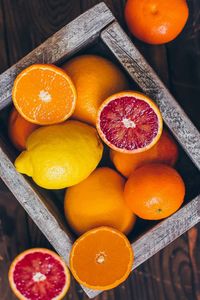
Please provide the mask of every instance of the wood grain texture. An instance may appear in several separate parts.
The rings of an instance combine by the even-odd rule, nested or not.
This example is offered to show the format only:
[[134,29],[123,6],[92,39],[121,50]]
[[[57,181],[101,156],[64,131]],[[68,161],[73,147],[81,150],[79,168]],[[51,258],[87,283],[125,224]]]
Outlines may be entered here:
[[9,69],[0,75],[0,83],[1,87],[0,94],[0,109],[2,109],[6,106],[11,103],[12,86],[15,78],[23,69],[32,64],[37,63],[56,63],[73,54],[96,39],[101,29],[105,28],[108,24],[114,20],[114,18],[110,11],[103,3],[101,3],[77,18],[61,29],[37,48],[23,58],[17,63]]
[[[199,257],[199,236],[197,231],[200,226],[194,228],[197,234],[192,233],[190,242],[186,234],[158,253],[135,270],[124,284],[114,290],[102,293],[95,300],[117,300],[121,299],[131,300],[135,299],[142,300],[175,300],[179,299],[184,300],[199,300],[198,286],[199,274],[198,270],[200,266]],[[59,17],[52,11],[57,9],[62,15],[61,26],[66,25],[65,21],[79,14],[79,1],[73,0],[64,1],[52,0],[35,1],[27,0],[14,1],[4,0],[5,7],[8,14],[13,14],[7,21],[6,25],[9,36],[8,43],[11,63],[15,62],[26,53],[46,38],[59,29]],[[9,263],[16,254],[29,247],[33,247],[38,245],[50,247],[50,246],[33,222],[29,219],[27,225],[23,222],[25,214],[17,213],[11,209],[8,204],[8,210],[10,209],[12,217],[16,216],[17,231],[14,231],[12,241],[8,242],[9,238],[4,239],[3,246],[8,245],[8,249],[12,248],[12,255],[8,257],[6,267],[4,266],[3,276],[5,277]],[[168,77],[166,60],[163,64],[163,59],[166,54],[166,47],[150,47],[138,42],[133,39],[146,58],[154,67],[164,81]],[[76,283],[72,281],[71,289],[65,299],[82,300],[88,299],[87,297]],[[125,1],[115,0],[113,1],[106,1],[117,17],[124,15],[121,9]],[[5,278],[2,280],[5,285],[6,293],[3,293],[0,281],[0,296],[1,300],[8,300],[16,299],[10,291]],[[82,9],[87,9],[101,1],[95,1],[83,0],[81,3]],[[26,6],[31,8],[24,11],[26,11],[23,21],[18,18],[21,9]],[[29,232],[28,243],[22,241],[28,237],[22,229],[26,227]],[[17,37],[23,33],[24,43],[18,42]],[[168,64],[176,53],[172,49]],[[12,27],[13,17],[16,23],[22,23]],[[195,113],[192,110],[192,105],[188,104],[188,108],[191,109],[191,115]],[[191,62],[191,57],[189,52],[186,58]],[[31,34],[25,27],[30,25]],[[177,66],[176,77],[179,72],[180,66]],[[5,236],[6,227],[4,225],[3,230]],[[68,15],[66,8],[68,4],[69,13]],[[195,5],[195,0],[189,0]],[[13,33],[16,37],[13,43]],[[181,84],[177,87],[181,91]],[[18,205],[18,210],[23,211]],[[56,3],[55,8],[52,2]],[[14,6],[16,9],[9,9]],[[13,246],[17,242],[17,247]],[[0,275],[1,273],[1,265],[0,263]],[[194,75],[197,81],[197,75]],[[9,221],[4,222],[6,225]],[[189,230],[188,236],[191,234]],[[18,204],[13,200],[16,205]],[[22,227],[20,226],[21,221]]]
[[[27,215],[25,211],[22,207],[6,187],[0,179],[0,300],[16,300],[16,298],[9,287],[7,275],[10,263],[15,256],[21,251],[29,247],[29,237],[27,227]],[[8,51],[9,47],[6,36],[7,36],[8,28],[5,21],[6,16],[6,7],[4,6],[2,1],[0,1],[0,65],[0,73],[9,67],[9,62]]]
[[200,1],[196,0],[189,0],[188,2],[190,14],[189,19],[185,28],[181,35],[177,39],[170,43],[166,46],[167,52],[168,57],[170,62],[169,66],[170,72],[170,83],[171,89],[174,95],[177,99],[182,107],[187,111],[187,113],[199,130],[200,128],[200,124],[199,111],[200,107],[199,102],[200,86],[199,82],[200,82],[200,17]]
[[150,66],[147,63],[117,22],[115,22],[101,33],[101,38],[124,67],[133,79],[141,88],[145,93],[155,100],[159,107],[165,122],[184,149],[193,161],[200,171],[200,134],[196,128],[176,101],[166,88]]
[[[41,1],[10,1],[4,1],[5,19],[1,16],[3,15],[1,6],[3,1],[0,1],[0,35],[2,38],[0,42],[1,47],[0,56],[0,68],[3,72],[10,65],[14,63],[20,58],[62,27],[81,13],[78,9],[78,4],[74,6],[74,0],[62,1]],[[0,260],[0,300],[17,300],[10,288],[7,277],[8,269],[13,258],[22,251],[28,248],[37,247],[37,246],[50,248],[52,247],[37,226],[27,214],[25,210],[3,184],[0,182]],[[73,299],[76,300],[83,296],[83,290],[72,280],[70,291],[65,299],[71,299],[73,293]],[[19,20],[19,15],[23,12],[24,18]],[[20,40],[19,37],[23,37],[23,44]],[[63,16],[60,11],[65,11]],[[15,25],[20,22],[19,26]],[[5,29],[6,34],[3,33]],[[83,297],[86,299],[86,295]]]
[[[125,26],[124,15],[124,6],[126,1],[120,0],[104,0],[103,2],[105,3],[112,12],[113,14],[117,19],[120,23],[121,25]],[[80,1],[81,9],[82,12],[87,10],[98,3],[100,3],[103,1],[101,0],[83,0],[85,1]]]
[[[193,276],[188,253],[187,240],[186,236],[182,236],[179,240],[177,240],[168,247],[167,247],[157,255],[137,269],[133,272],[132,283],[134,287],[139,286],[138,289],[132,288],[134,295],[133,299],[157,299],[155,300],[165,299],[169,300],[174,299],[179,299],[184,300],[191,299],[195,299],[195,295],[193,287]],[[143,285],[143,289],[139,288]],[[133,282],[135,278],[136,282]]]
[[193,285],[195,294],[195,298],[198,300],[200,300],[200,271],[199,273],[200,259],[199,255],[200,247],[200,237],[199,233],[200,227],[194,227],[189,230],[187,235],[188,237],[188,241],[189,255],[191,263],[193,278]]
[[177,238],[195,225],[200,221],[200,196],[197,197],[174,214],[157,225],[152,229],[131,245],[135,254],[135,260],[133,270],[139,265],[145,261],[159,251],[165,247]]
[[[10,97],[13,81],[16,76],[24,67],[37,62],[50,63],[54,63],[61,60],[66,56],[68,56],[82,48],[86,44],[90,44],[98,35],[101,29],[110,23],[114,18],[111,13],[104,4],[101,4],[96,6],[90,11],[79,17],[74,21],[67,25],[36,49],[7,71],[0,76],[0,82],[5,89],[2,93],[0,103],[2,104],[1,109],[11,101]],[[57,251],[65,260],[68,265],[69,261],[69,254],[71,247],[71,241],[64,229],[51,212],[48,203],[31,188],[23,176],[17,173],[12,163],[9,159],[2,144],[0,151],[1,161],[1,169],[0,176],[9,187],[18,200],[53,246]]]
[[[196,225],[200,220],[200,196],[197,197],[174,214],[160,223],[148,232],[132,244],[134,255],[134,261],[133,270],[137,269],[137,267],[146,261],[151,257],[164,248],[184,233],[189,229]],[[187,291],[188,287],[181,283],[178,290],[176,286],[174,288],[175,293],[179,293],[179,297],[180,295],[185,296],[192,291]],[[89,297],[93,297],[99,294],[91,290],[85,289]],[[178,276],[174,273],[169,274],[172,278]],[[182,293],[182,288],[184,286],[185,289]],[[187,283],[187,277],[183,279],[185,279]],[[172,294],[169,290],[169,295]],[[168,299],[167,297],[163,299]],[[172,271],[175,272],[176,270]]]
[[33,1],[5,0],[1,0],[1,4],[3,8],[4,18],[4,25],[6,29],[7,54],[10,67],[17,62],[17,61],[39,45],[52,35],[79,15],[80,13],[79,7],[80,5],[79,1],[66,0],[46,0],[38,1],[40,0]]
[[23,175],[19,174],[5,152],[4,144],[0,146],[0,177],[9,188],[13,194],[37,225],[52,245],[68,264],[69,259],[69,255],[71,247],[71,241],[64,229],[59,221],[59,217],[56,218],[52,213],[51,208],[45,199],[44,199],[32,188],[30,184]]
[[[195,250],[196,248],[198,252],[200,243],[198,243],[199,239],[195,238],[195,242],[192,246],[194,250],[192,258],[193,263],[191,264],[189,247],[190,249],[190,243],[188,244],[187,234],[185,234],[155,255],[136,269],[131,275],[124,285],[114,290],[112,297],[114,299],[137,299],[146,300],[153,299],[158,300],[165,299],[169,300],[176,299],[190,300],[199,299],[198,291],[199,275],[200,262],[198,261],[199,256]],[[170,60],[165,46],[151,46],[143,44],[132,37],[132,39],[148,61],[167,85],[173,90],[173,83],[171,83],[171,73],[167,73],[171,70],[170,64]],[[188,69],[192,59],[191,53],[188,53],[187,59]],[[190,235],[190,231],[195,230],[197,238],[198,234],[198,229],[200,225],[199,225],[189,230],[188,235]],[[182,76],[188,72],[179,71],[179,68],[176,68],[176,73]],[[176,61],[176,51],[172,52],[172,53]],[[191,114],[194,114],[192,106],[190,106]],[[180,51],[184,54],[184,49],[179,49],[178,56]],[[188,98],[188,106],[192,99]],[[196,89],[194,93],[198,98],[198,93],[195,93]],[[194,286],[194,278],[196,278],[196,282]],[[106,295],[105,291],[102,295]],[[195,77],[197,79],[197,73]]]
[[26,213],[10,193],[9,190],[4,189],[2,182],[0,182],[0,189],[1,187],[0,196],[0,292],[1,300],[13,300],[17,298],[11,293],[9,285],[7,276],[8,270],[10,263],[17,253],[18,253],[29,247],[29,241],[27,229],[27,222]]
[[8,64],[8,59],[6,51],[7,51],[6,34],[5,16],[5,13],[4,8],[2,4],[2,2],[0,2],[0,29],[1,27],[0,34],[0,46],[1,50],[0,53],[0,73],[4,71],[7,68]]

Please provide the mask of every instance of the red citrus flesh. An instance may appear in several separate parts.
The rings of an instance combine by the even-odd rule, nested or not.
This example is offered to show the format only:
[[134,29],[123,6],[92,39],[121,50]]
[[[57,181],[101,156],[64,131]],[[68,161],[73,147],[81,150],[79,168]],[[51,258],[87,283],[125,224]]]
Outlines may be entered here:
[[162,119],[160,111],[151,99],[141,93],[135,92],[122,92],[109,97],[100,107],[97,120],[97,128],[101,137],[107,145],[111,147],[111,148],[120,152],[142,152],[152,147],[158,140],[162,132]]
[[55,253],[49,250],[45,249],[31,249],[24,252],[17,257],[13,262],[10,268],[9,273],[9,280],[13,291],[19,299],[38,300],[44,300],[61,299],[66,293],[68,289],[70,280],[70,275],[68,269],[60,257]]

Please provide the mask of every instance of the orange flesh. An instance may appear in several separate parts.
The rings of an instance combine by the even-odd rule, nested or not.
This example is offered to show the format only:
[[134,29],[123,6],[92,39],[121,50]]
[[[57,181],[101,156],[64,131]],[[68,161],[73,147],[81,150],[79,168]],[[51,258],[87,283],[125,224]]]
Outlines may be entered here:
[[41,124],[52,124],[64,121],[68,117],[72,114],[75,107],[76,92],[72,82],[65,72],[55,66],[43,65],[34,65],[24,70],[17,78],[14,84],[13,91],[13,100],[16,108],[25,119],[34,123]]
[[96,289],[110,289],[116,286],[125,280],[130,273],[133,261],[133,253],[129,242],[123,234],[115,230],[108,227],[100,227],[100,228],[92,230],[82,236],[75,243],[71,255],[71,270],[76,279],[82,284],[88,287]]

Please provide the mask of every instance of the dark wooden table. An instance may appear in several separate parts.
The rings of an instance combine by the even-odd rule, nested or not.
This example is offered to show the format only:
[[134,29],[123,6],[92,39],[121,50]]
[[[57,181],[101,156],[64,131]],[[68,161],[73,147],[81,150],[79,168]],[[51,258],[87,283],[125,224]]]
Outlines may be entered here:
[[[185,234],[134,271],[127,282],[114,290],[102,294],[95,300],[112,300],[116,299],[131,300],[183,300],[187,299],[200,300],[200,225],[197,225]],[[96,0],[0,0],[0,71],[2,72],[59,29],[80,14],[100,1]],[[190,11],[190,18],[182,34],[173,42],[164,46],[149,46],[132,39],[149,62],[169,88],[172,93],[181,104],[197,127],[200,129],[199,105],[200,97],[200,0],[188,0]],[[9,287],[7,277],[8,268],[11,261],[19,252],[32,247],[50,247],[46,239],[4,185],[0,181],[0,300],[11,300],[16,299]],[[121,0],[107,0],[106,3],[111,9],[122,25],[127,30],[124,23],[123,12],[125,1]],[[88,299],[73,280],[70,291],[65,299]]]

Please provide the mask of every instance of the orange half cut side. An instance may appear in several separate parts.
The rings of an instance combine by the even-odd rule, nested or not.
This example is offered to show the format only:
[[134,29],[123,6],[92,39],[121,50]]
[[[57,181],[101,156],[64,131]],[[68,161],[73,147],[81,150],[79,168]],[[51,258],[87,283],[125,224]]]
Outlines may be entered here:
[[61,69],[53,65],[41,64],[36,64],[30,66],[22,71],[17,77],[14,82],[12,93],[13,102],[18,112],[28,121],[36,124],[43,125],[54,124],[62,122],[69,118],[72,114],[75,108],[76,100],[76,89],[70,77]]
[[77,239],[72,248],[70,256],[70,265],[72,273],[77,281],[81,284],[89,288],[97,290],[108,290],[117,286],[126,280],[130,273],[133,263],[133,252],[130,244],[126,236],[117,230],[110,227],[98,227],[100,228],[93,229],[84,234],[79,238]]

